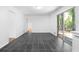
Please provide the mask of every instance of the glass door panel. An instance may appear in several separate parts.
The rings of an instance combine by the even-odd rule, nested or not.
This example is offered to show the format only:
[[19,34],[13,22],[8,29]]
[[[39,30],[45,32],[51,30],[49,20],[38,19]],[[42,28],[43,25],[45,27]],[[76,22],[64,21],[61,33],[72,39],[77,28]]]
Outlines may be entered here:
[[63,38],[63,33],[64,35],[63,30],[63,14],[61,14],[57,16],[57,26],[58,29],[57,32],[58,30],[57,34],[58,32],[57,36],[61,38]]

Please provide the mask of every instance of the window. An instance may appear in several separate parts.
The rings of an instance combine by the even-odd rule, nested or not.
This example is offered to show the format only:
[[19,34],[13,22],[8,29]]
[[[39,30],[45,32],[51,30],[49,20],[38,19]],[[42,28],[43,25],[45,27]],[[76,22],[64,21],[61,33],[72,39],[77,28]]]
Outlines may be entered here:
[[58,31],[58,35],[59,37],[63,37],[63,34],[65,36],[69,36],[70,35],[71,37],[71,31],[74,31],[75,29],[75,19],[74,8],[72,8],[70,9],[65,12],[58,15],[57,16],[57,26],[58,30],[56,31]]

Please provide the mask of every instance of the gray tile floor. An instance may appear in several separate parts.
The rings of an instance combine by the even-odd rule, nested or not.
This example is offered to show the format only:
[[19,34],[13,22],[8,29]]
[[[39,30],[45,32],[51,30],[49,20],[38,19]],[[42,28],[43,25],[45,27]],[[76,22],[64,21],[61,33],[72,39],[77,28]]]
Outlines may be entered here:
[[[50,33],[26,33],[24,34],[15,40],[15,42],[12,42],[7,45],[1,49],[0,50],[2,52],[57,52],[64,51],[63,46],[63,42],[61,41],[60,43],[60,39],[59,41],[56,36],[55,36]],[[66,46],[67,46],[67,45],[66,44]],[[68,51],[69,51],[69,50],[68,49]]]

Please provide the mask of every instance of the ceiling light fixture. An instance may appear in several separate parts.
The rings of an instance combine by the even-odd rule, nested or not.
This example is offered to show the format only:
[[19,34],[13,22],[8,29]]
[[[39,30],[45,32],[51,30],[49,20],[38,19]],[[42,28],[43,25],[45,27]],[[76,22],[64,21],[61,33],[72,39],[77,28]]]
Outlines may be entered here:
[[41,6],[34,6],[34,8],[39,10],[44,8]]

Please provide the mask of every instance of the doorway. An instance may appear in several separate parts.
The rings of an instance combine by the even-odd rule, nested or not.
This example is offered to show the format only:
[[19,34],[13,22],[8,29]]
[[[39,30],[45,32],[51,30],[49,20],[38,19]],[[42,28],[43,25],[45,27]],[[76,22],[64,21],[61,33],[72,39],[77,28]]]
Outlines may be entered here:
[[72,47],[72,31],[75,31],[75,15],[74,8],[72,8],[58,15],[57,16],[57,37],[62,39],[63,43],[63,47],[65,43],[68,45]]

